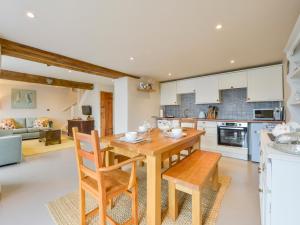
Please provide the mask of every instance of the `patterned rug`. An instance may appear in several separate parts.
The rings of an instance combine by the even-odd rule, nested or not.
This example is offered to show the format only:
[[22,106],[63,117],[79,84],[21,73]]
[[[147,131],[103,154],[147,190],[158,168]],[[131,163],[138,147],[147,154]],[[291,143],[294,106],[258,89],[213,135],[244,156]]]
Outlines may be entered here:
[[74,147],[74,143],[73,140],[68,137],[63,135],[61,139],[61,144],[56,144],[45,146],[45,143],[43,142],[39,142],[39,139],[27,140],[22,141],[22,152],[24,156],[30,156],[34,155],[39,154],[56,151],[61,150],[72,147]]
[[[79,197],[76,191],[46,204],[53,219],[57,225],[79,225]],[[226,191],[230,184],[231,178],[226,176],[220,176],[219,179],[221,186],[218,192],[215,192],[208,187],[204,188],[203,195],[202,208],[204,225],[215,225],[217,217],[218,216],[222,200]],[[179,215],[175,223],[167,216],[167,201],[168,203],[167,195],[168,189],[167,182],[163,180],[162,183],[162,225],[176,224],[180,225],[191,224],[192,216],[192,204],[190,195],[180,192],[179,197]],[[122,195],[115,200],[115,206],[112,210],[108,210],[108,214],[119,223],[125,222],[131,215],[131,200],[127,195]],[[139,182],[138,204],[139,208],[139,224],[146,225],[146,172],[145,168],[139,168],[137,174]],[[87,195],[87,212],[95,208],[97,204],[93,198]],[[97,225],[98,218],[96,217],[87,222],[90,225]]]

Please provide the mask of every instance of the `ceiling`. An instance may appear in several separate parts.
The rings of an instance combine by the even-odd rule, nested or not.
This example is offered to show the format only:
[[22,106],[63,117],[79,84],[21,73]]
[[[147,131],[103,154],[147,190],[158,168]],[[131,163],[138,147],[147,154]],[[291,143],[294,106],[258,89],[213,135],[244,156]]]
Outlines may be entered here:
[[[0,0],[0,37],[45,50],[57,53],[134,75],[141,76],[150,76],[160,81],[228,70],[276,62],[280,61],[283,57],[283,49],[295,22],[300,12],[300,0],[294,0],[193,0],[185,1],[163,0],[111,0],[107,1],[101,0],[50,0],[46,1],[34,0]],[[52,68],[42,67],[33,64],[30,70],[37,71],[40,75],[47,74]],[[52,72],[59,74],[60,78],[71,79],[76,76],[64,71],[58,71],[54,68]],[[12,70],[22,67],[12,59],[3,59],[5,67],[7,60]],[[34,12],[35,18],[31,19],[26,16],[27,11]],[[223,29],[215,30],[216,24],[222,24]],[[84,81],[88,82],[92,75],[87,75]],[[236,60],[234,64],[229,63],[232,59]],[[22,68],[23,72],[28,72],[26,68]],[[128,58],[134,57],[133,62]],[[172,72],[172,76],[167,75]]]

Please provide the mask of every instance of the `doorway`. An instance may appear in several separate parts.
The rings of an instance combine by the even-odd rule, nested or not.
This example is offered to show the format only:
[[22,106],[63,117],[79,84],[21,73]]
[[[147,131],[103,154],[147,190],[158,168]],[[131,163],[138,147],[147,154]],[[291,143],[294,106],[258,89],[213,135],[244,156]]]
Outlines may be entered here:
[[100,97],[101,113],[100,118],[101,116],[101,136],[108,136],[113,134],[113,93],[109,92],[100,92]]

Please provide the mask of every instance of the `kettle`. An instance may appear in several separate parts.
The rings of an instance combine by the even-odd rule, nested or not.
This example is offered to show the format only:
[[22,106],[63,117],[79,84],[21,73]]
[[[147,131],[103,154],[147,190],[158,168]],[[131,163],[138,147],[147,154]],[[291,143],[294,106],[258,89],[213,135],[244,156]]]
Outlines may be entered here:
[[204,111],[200,111],[199,116],[199,118],[204,119],[206,118],[206,113]]

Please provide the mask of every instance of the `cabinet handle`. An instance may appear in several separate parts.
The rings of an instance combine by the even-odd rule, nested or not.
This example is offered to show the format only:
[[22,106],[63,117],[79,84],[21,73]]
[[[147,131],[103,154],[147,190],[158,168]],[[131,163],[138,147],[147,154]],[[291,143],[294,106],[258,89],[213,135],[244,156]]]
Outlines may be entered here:
[[235,87],[231,86],[231,90],[232,89]]
[[261,194],[263,191],[260,187],[258,190]]
[[217,99],[217,102],[219,102],[219,99]]
[[250,98],[247,98],[247,100],[250,100]]

